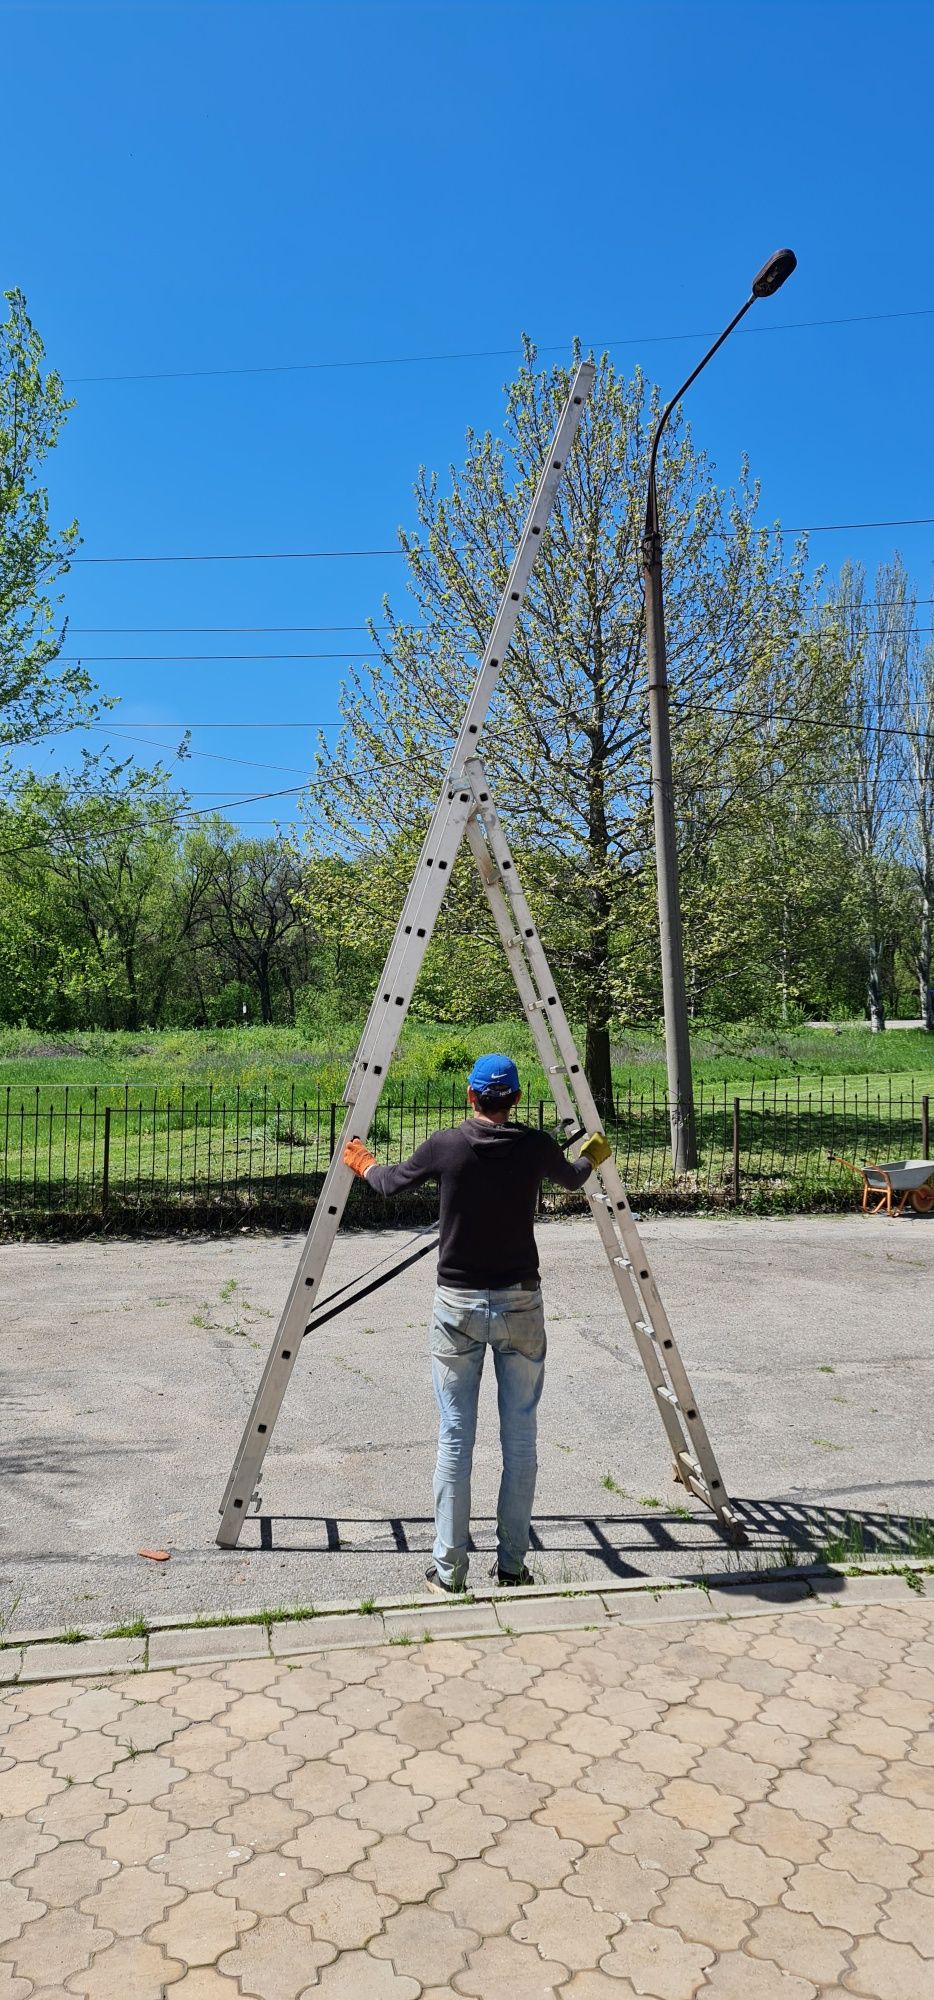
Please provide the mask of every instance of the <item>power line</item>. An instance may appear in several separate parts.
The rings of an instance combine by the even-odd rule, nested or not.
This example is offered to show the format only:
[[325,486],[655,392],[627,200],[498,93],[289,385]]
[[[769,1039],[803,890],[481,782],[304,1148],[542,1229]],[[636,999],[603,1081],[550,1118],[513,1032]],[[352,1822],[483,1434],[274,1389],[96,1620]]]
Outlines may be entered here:
[[152,554],[121,556],[70,556],[67,565],[82,564],[102,565],[153,564],[179,562],[202,563],[286,561],[401,556],[404,552],[398,547],[393,548],[325,549],[289,551],[205,554]]
[[[103,566],[145,564],[263,562],[362,558],[403,557],[408,552],[400,547],[390,548],[353,548],[221,553],[148,554],[112,556],[72,556],[68,558],[68,567],[79,564]],[[705,538],[735,539],[742,533],[790,536],[934,525],[934,517],[894,517],[884,519],[808,524],[791,527],[751,523],[748,530],[711,529],[704,531]]]
[[[231,654],[189,654],[185,653],[98,655],[83,653],[74,657],[59,655],[60,664],[75,665],[86,663],[100,664],[159,663],[175,662],[188,663],[216,663],[271,662],[325,660],[339,660],[351,665],[355,663],[347,652],[302,651],[285,653],[259,652]],[[426,656],[430,656],[426,649],[418,649]]]
[[[304,775],[301,767],[286,767],[257,760],[240,758],[220,753],[213,753],[199,749],[188,751],[187,756],[276,771],[299,776]],[[181,746],[108,728],[107,724],[90,724],[86,727],[106,734],[109,740],[140,744],[148,748],[158,748],[178,756]]]
[[[140,635],[197,633],[202,634],[267,634],[271,633],[294,634],[313,633],[370,632],[370,626],[365,623],[349,625],[282,626],[272,625],[246,626],[222,626],[122,627],[114,626],[82,627],[68,623],[68,633],[107,635],[127,634]],[[380,631],[392,630],[388,625],[376,625],[373,629]]]
[[[338,660],[349,666],[366,666],[368,661],[344,652],[307,651],[282,653],[260,652],[233,654],[189,654],[185,653],[98,655],[84,653],[74,656],[59,655],[59,662],[63,665],[161,663],[192,663],[240,664],[256,662],[275,663]],[[904,626],[886,625],[876,628],[865,628],[867,637],[896,637],[932,633],[934,626],[913,624]],[[415,648],[413,655],[423,659],[442,658],[441,654],[430,648]],[[465,648],[463,653],[477,652],[479,647]]]
[[[68,633],[109,635],[130,634],[135,635],[200,633],[205,634],[264,634],[277,633],[290,634],[313,633],[361,632],[370,633],[371,627],[368,623],[328,626],[287,626],[267,625],[245,626],[216,626],[126,627],[112,626],[82,627],[68,623]],[[864,598],[861,605],[867,609],[902,608],[904,600],[883,600]],[[925,605],[934,602],[934,598],[913,596],[911,601],[915,604]],[[818,609],[832,614],[837,609],[832,605],[823,605]],[[376,624],[373,629],[377,631],[391,631],[393,627]]]
[[[507,348],[374,357],[354,360],[344,358],[309,362],[121,373],[64,377],[69,384],[80,385],[221,378],[351,370],[524,357],[524,349],[513,346]],[[742,330],[750,334],[771,334],[795,330],[810,330],[934,317],[934,308],[835,317],[797,322],[761,323]],[[589,351],[709,339],[710,333],[683,332],[660,335],[624,336],[590,343]],[[573,342],[569,339],[563,342],[536,345],[536,354],[568,352]]]

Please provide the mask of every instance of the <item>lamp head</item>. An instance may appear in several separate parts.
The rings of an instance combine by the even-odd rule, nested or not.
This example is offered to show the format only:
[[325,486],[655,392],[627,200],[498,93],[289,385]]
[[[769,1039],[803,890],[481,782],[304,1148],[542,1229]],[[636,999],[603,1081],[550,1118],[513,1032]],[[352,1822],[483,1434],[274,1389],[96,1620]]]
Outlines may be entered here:
[[757,299],[771,296],[777,292],[796,268],[797,260],[795,253],[787,247],[777,251],[771,256],[756,275],[751,286],[752,295]]

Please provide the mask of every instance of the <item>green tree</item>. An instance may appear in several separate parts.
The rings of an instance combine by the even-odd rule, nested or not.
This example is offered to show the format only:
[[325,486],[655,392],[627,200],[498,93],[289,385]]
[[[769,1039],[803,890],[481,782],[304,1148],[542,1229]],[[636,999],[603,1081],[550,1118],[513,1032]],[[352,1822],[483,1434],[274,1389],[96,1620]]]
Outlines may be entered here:
[[273,1022],[277,996],[282,996],[287,1019],[294,1019],[296,991],[308,982],[310,931],[302,900],[302,868],[292,844],[280,834],[261,840],[240,839],[222,821],[191,839],[187,850],[202,872],[206,887],[197,913],[196,942],[213,953],[225,970],[225,975],[251,987],[258,998],[261,1022]]
[[10,313],[0,327],[0,745],[31,744],[53,730],[74,727],[97,713],[89,676],[79,664],[56,667],[64,639],[64,627],[56,609],[62,600],[49,589],[66,571],[79,534],[76,521],[57,533],[50,527],[47,492],[38,482],[39,468],[56,443],[71,404],[65,399],[61,377],[54,371],[43,374],[44,344],[29,318],[24,297],[16,290],[5,293]]
[[862,564],[846,562],[822,612],[820,636],[828,651],[836,650],[842,667],[842,694],[836,711],[839,723],[838,755],[829,795],[859,872],[858,922],[865,949],[867,1006],[873,1033],[886,1030],[886,986],[894,990],[894,962],[904,916],[904,878],[898,863],[904,812],[905,757],[902,730],[916,607],[907,572],[899,555],[877,567],[875,597],[867,597],[865,572]]
[[185,797],[173,790],[163,769],[145,770],[86,752],[77,774],[41,776],[26,771],[11,786],[0,817],[0,878],[3,1004],[6,1018],[50,1025],[96,1025],[134,1029],[161,1021],[183,952],[190,947],[212,876],[196,850],[181,847],[180,823],[185,811]]
[[[586,1068],[600,1103],[610,1097],[610,1022],[631,988],[632,960],[652,969],[642,985],[659,992],[654,924],[645,923],[652,848],[640,549],[648,447],[659,399],[638,374],[626,380],[603,357],[542,547],[482,746],[499,805],[572,1013],[586,1024]],[[343,729],[334,747],[321,746],[310,810],[313,837],[347,855],[408,857],[426,820],[569,379],[566,370],[539,371],[532,346],[509,392],[503,440],[468,433],[462,469],[450,468],[444,495],[436,475],[421,470],[415,490],[419,532],[400,534],[416,616],[407,619],[387,603],[388,637],[374,640],[374,660],[342,690]],[[666,562],[669,657],[679,775],[691,774],[680,831],[684,842],[706,842],[715,814],[724,743],[732,725],[723,714],[764,670],[790,673],[806,609],[803,547],[784,555],[779,535],[756,525],[758,493],[743,465],[734,490],[724,493],[678,417],[667,432],[659,479]],[[382,901],[384,931],[391,929],[405,884],[403,869]]]

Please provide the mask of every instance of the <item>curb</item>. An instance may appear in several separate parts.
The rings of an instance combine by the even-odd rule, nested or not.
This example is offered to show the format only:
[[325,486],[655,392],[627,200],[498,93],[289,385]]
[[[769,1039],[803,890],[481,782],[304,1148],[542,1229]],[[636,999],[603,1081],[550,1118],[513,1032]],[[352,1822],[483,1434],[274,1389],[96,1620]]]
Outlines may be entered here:
[[278,1659],[328,1650],[388,1644],[402,1646],[452,1639],[492,1639],[545,1631],[586,1630],[622,1623],[690,1622],[770,1615],[783,1608],[880,1602],[908,1605],[914,1597],[926,1594],[923,1578],[932,1565],[908,1558],[896,1567],[892,1562],[837,1568],[824,1563],[752,1573],[727,1572],[702,1576],[621,1579],[602,1585],[560,1590],[542,1584],[516,1591],[481,1591],[462,1602],[442,1605],[436,1596],[378,1599],[365,1606],[345,1601],[273,1616],[261,1611],[217,1621],[152,1620],[145,1634],[109,1637],[103,1632],[66,1641],[56,1632],[23,1632],[0,1644],[0,1688],[44,1681],[172,1669],[258,1657]]

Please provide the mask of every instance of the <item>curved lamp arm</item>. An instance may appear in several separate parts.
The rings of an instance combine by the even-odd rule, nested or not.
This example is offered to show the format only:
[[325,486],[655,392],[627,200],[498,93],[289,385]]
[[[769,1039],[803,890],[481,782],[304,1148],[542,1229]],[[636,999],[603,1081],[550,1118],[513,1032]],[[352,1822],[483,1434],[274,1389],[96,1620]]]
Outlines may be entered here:
[[749,297],[665,406],[656,425],[650,448],[645,534],[650,537],[658,533],[656,483],[656,462],[661,435],[673,409],[758,298],[772,296],[796,268],[797,256],[789,249],[783,249],[773,254],[753,280]]

